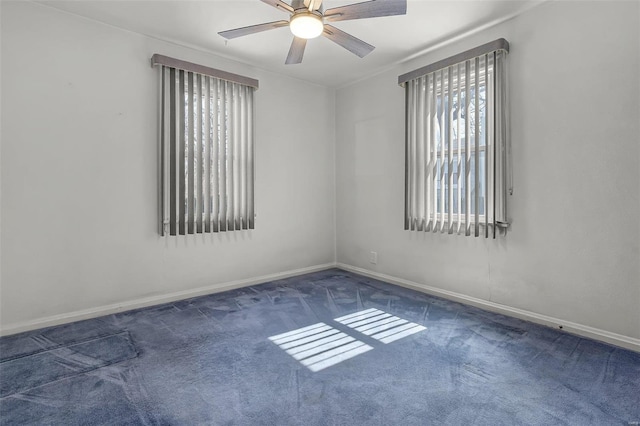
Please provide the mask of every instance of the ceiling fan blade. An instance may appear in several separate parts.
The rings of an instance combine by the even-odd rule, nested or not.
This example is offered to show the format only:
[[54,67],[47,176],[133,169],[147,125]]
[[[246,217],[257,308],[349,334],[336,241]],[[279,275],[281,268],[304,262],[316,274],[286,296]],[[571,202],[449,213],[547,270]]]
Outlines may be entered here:
[[375,47],[357,38],[334,27],[325,23],[323,35],[327,38],[362,58],[375,49]]
[[279,8],[290,13],[294,13],[294,8],[288,4],[280,0],[261,0],[261,1],[270,5],[274,7]]
[[296,37],[294,37],[293,41],[290,48],[285,64],[297,64],[301,63],[303,58],[304,52],[306,45],[307,39]]
[[227,39],[232,39],[243,36],[286,26],[290,25],[288,21],[283,20],[279,21],[249,26],[220,32],[218,34],[223,37]]
[[406,14],[407,6],[407,0],[373,0],[334,8],[326,10],[324,14],[324,19],[331,22],[358,19],[398,15],[402,15]]

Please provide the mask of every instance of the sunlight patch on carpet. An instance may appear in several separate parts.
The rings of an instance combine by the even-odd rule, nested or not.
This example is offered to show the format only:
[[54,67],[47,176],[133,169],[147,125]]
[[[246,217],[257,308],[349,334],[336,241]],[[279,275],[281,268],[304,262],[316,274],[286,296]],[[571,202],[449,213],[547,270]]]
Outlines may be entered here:
[[[341,331],[325,323],[322,322],[277,335],[269,337],[270,340],[303,365],[316,372],[373,349],[374,348]],[[380,310],[372,308],[340,317],[333,320],[382,343],[387,344],[427,329],[424,326],[402,319]]]
[[324,323],[319,323],[281,334],[269,337],[269,339],[276,344],[288,354],[312,371],[316,372],[346,360],[373,349],[372,347]]
[[427,329],[424,326],[402,319],[380,310],[372,308],[334,319],[338,323],[342,324],[379,341],[386,344],[419,332]]

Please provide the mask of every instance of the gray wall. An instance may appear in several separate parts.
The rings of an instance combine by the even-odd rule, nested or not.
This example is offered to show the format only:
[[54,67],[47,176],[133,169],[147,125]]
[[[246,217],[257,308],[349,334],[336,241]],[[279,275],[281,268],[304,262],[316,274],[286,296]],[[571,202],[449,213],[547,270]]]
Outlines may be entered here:
[[[443,290],[636,338],[640,337],[640,240],[639,68],[639,2],[548,2],[510,21],[423,56],[390,71],[338,91],[336,100],[337,200],[337,256],[338,262]],[[515,194],[509,199],[513,226],[506,238],[490,240],[435,234],[420,234],[403,231],[404,146],[403,91],[396,83],[398,75],[502,36],[511,42],[510,67],[513,155]],[[370,250],[378,252],[378,265],[368,263]]]

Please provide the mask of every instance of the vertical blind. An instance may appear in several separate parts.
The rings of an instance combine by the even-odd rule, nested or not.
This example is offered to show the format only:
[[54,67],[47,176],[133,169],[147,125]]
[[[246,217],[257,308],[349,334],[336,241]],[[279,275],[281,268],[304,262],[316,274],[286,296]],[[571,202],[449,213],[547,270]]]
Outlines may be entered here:
[[162,64],[160,89],[161,107],[160,129],[161,149],[161,235],[179,235],[254,229],[254,87]]
[[405,86],[406,116],[405,201],[405,229],[417,231],[495,237],[498,229],[504,229],[508,226],[507,211],[507,195],[512,190],[508,168],[508,126],[506,66],[505,62],[509,43],[501,39],[399,77],[399,83]]

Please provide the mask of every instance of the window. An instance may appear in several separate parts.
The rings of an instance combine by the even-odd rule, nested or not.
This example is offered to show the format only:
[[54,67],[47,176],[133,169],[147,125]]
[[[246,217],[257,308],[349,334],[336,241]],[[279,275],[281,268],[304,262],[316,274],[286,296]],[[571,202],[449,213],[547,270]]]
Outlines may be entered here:
[[253,98],[258,82],[248,78],[154,54],[152,65],[160,65],[160,91],[161,113],[160,122],[161,184],[160,235],[180,235],[254,229],[254,171]]
[[399,83],[405,87],[406,115],[405,216],[405,229],[411,230],[454,234],[495,236],[500,229],[505,230],[508,225],[506,205],[507,194],[512,191],[507,167],[508,161],[506,76],[505,61],[509,44],[503,39],[495,41],[399,77]]

